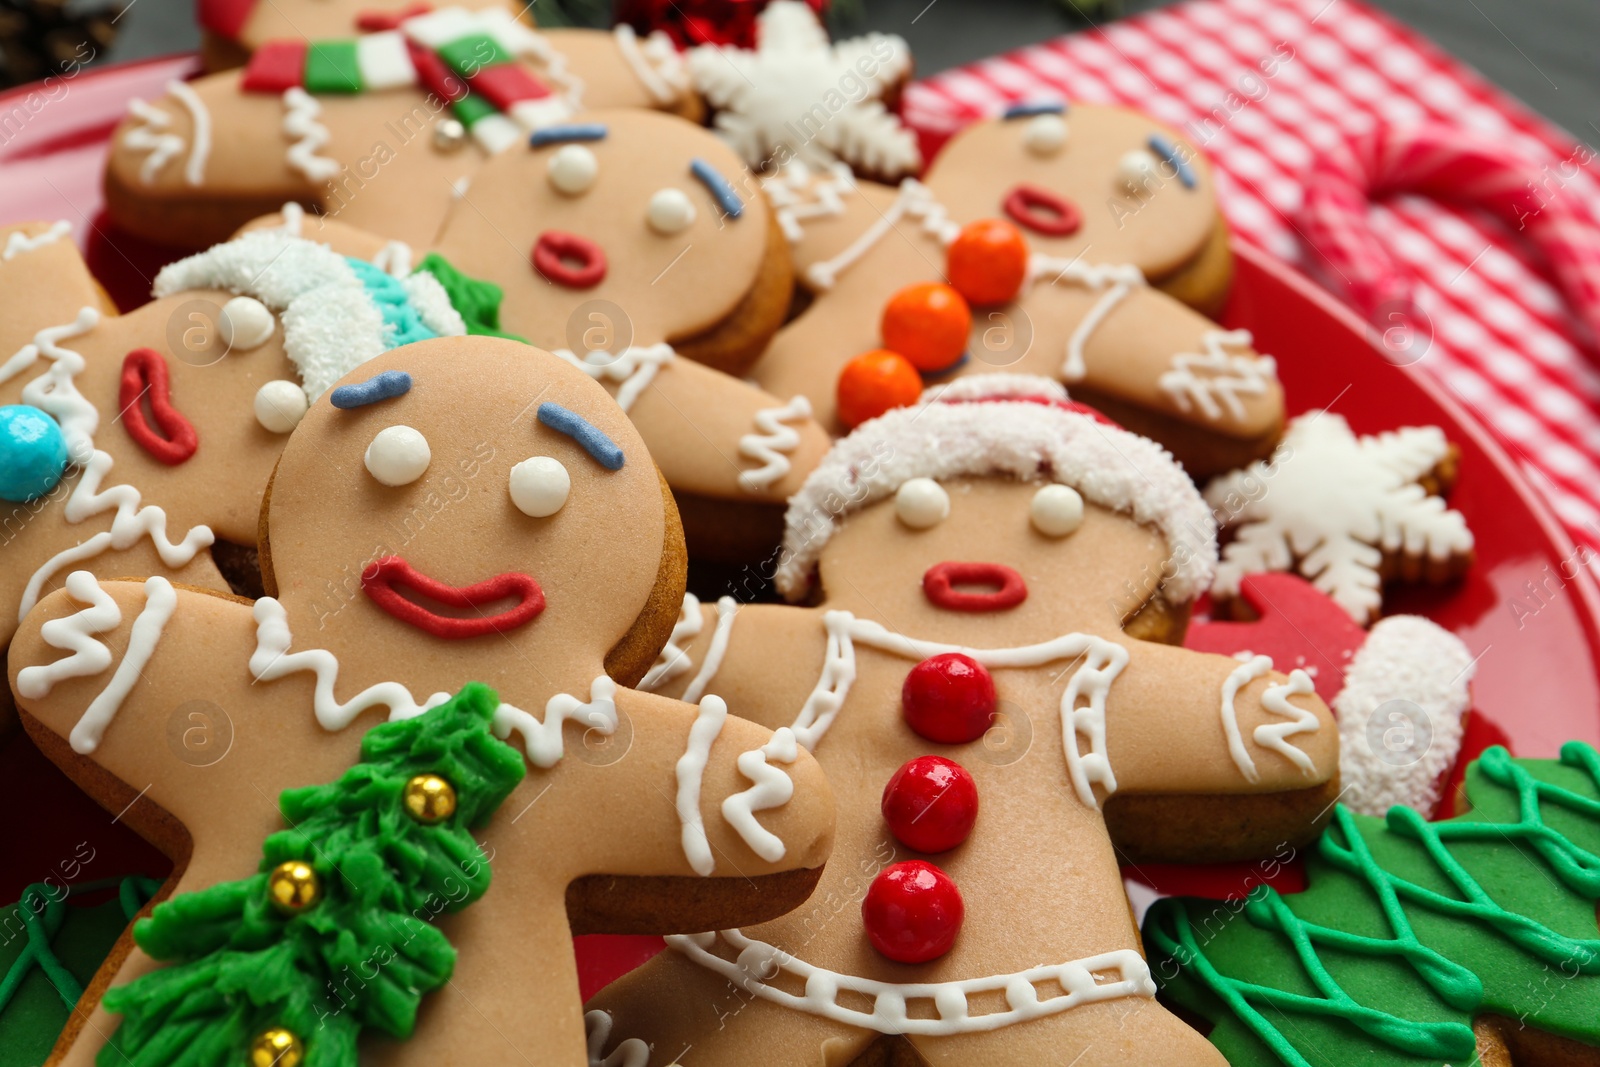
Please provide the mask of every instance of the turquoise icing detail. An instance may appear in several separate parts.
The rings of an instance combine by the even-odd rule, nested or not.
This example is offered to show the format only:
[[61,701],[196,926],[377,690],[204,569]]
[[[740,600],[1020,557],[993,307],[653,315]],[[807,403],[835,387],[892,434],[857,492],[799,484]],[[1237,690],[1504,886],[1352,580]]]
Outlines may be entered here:
[[380,311],[384,322],[384,343],[390,349],[439,336],[427,327],[411,303],[403,282],[370,263],[353,257],[344,257]]

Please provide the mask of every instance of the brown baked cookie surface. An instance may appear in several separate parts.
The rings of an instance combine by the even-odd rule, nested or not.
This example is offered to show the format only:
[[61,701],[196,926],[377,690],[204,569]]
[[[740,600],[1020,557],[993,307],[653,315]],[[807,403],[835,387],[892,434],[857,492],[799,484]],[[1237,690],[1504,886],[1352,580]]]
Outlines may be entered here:
[[[452,337],[399,348],[347,375],[334,397],[313,405],[290,440],[272,480],[262,564],[271,597],[253,603],[191,590],[160,579],[101,583],[86,573],[40,603],[13,644],[10,675],[30,730],[49,754],[105,805],[127,806],[131,823],[180,861],[174,895],[250,875],[263,839],[283,826],[274,799],[286,788],[334,780],[355,762],[363,733],[377,722],[420,715],[474,679],[496,690],[495,732],[527,756],[528,774],[480,833],[494,881],[480,901],[438,923],[459,954],[449,986],[431,999],[409,1041],[373,1043],[388,1063],[431,1063],[450,1058],[584,1065],[586,1039],[569,934],[574,930],[696,930],[767,919],[801,902],[830,852],[832,795],[814,759],[708,697],[694,705],[620,687],[606,668],[630,677],[668,634],[682,587],[682,551],[668,495],[637,431],[597,384],[567,363],[509,340]],[[197,699],[218,707],[232,728],[228,755],[201,768],[165,739],[173,710]],[[101,1007],[82,1005],[83,1026],[64,1038],[52,1063],[87,1064],[119,1023]],[[142,949],[126,946],[93,989],[120,986],[159,967]],[[528,1003],[540,1005],[538,1042],[518,1040]],[[68,655],[67,630],[95,645],[90,664]],[[770,752],[757,790],[740,757]]]
[[[1158,1005],[1119,871],[1119,855],[1174,861],[1272,855],[1313,838],[1338,787],[1338,737],[1331,714],[1300,674],[1174,647],[1190,603],[1208,584],[1216,553],[1208,509],[1183,471],[1158,447],[1070,403],[1056,382],[1019,376],[972,377],[921,405],[867,422],[839,442],[791,503],[777,585],[798,606],[688,602],[660,671],[644,683],[690,699],[718,693],[770,728],[788,729],[819,758],[839,798],[839,839],[811,903],[771,923],[667,940],[670,950],[596,996],[607,1038],[598,1051],[666,1065],[686,1045],[701,1064],[1221,1063],[1204,1039]],[[952,882],[961,906],[893,888],[910,878]],[[947,760],[925,795],[901,792],[931,757]]]

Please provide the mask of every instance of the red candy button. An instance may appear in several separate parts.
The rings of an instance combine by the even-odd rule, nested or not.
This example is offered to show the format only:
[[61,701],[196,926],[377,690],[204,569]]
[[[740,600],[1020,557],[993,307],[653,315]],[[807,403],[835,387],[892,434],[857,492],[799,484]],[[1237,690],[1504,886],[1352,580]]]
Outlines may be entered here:
[[973,222],[963,227],[948,249],[947,268],[950,283],[969,303],[982,306],[1003,304],[1016,298],[1024,282],[1027,270],[1028,250],[1026,240],[1016,226],[1002,220],[987,219]]
[[978,793],[972,776],[958,763],[940,756],[928,755],[909,760],[889,780],[883,794],[881,808],[884,818],[895,837],[909,848],[926,853],[945,852],[964,842],[971,832],[978,813]]
[[911,860],[894,864],[880,872],[870,886],[862,905],[862,917],[867,936],[876,949],[886,957],[901,963],[923,963],[943,955],[952,947],[964,917],[964,905],[959,891],[952,880],[939,868],[925,861]]
[[908,724],[919,736],[937,743],[960,744],[977,740],[988,730],[998,704],[993,679],[984,666],[963,653],[945,653],[926,659],[912,668],[902,687],[902,709]]

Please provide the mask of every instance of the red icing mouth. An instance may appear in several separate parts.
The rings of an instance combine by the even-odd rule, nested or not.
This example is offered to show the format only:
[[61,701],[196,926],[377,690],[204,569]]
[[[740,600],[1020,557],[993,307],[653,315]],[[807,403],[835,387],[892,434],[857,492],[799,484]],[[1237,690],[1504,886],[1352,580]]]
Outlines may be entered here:
[[1002,202],[1002,211],[1020,226],[1046,236],[1067,236],[1077,232],[1082,223],[1082,213],[1074,203],[1050,191],[1026,184],[1019,184],[1011,189]]
[[606,256],[598,244],[584,237],[558,230],[546,230],[539,235],[532,253],[532,263],[537,272],[552,282],[569,288],[584,289],[593,287],[604,279],[608,266]]
[[[168,367],[162,355],[149,347],[132,350],[125,358],[119,386],[119,403],[123,423],[129,435],[151,457],[164,464],[174,466],[182,464],[193,456],[198,446],[198,436],[193,426],[171,403]],[[148,423],[142,406],[147,398],[155,428]]]
[[[417,571],[400,556],[390,556],[375,561],[362,574],[362,589],[380,608],[393,617],[443,639],[461,639],[507,632],[535,619],[545,609],[545,596],[537,581],[530,575],[512,572],[504,573],[466,587],[449,586]],[[403,596],[398,587],[404,587],[448,607],[468,609],[510,597],[521,598],[517,606],[496,614],[461,617],[441,615]]]
[[[979,613],[1010,609],[1023,602],[1028,594],[1026,584],[1021,574],[1014,569],[1000,564],[971,562],[941,562],[928,568],[923,577],[923,592],[932,605],[949,610]],[[995,586],[990,592],[973,592],[956,589],[960,586]]]

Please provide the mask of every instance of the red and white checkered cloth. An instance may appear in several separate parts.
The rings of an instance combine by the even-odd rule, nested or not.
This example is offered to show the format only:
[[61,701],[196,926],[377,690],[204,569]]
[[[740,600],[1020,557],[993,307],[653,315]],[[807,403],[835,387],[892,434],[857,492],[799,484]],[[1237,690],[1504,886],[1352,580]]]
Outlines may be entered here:
[[[1235,235],[1320,278],[1338,280],[1295,224],[1312,164],[1383,122],[1395,126],[1436,123],[1454,126],[1550,168],[1545,188],[1600,215],[1600,183],[1588,169],[1570,164],[1588,156],[1565,134],[1418,35],[1354,0],[1195,0],[937,75],[909,88],[904,109],[908,122],[935,135],[999,111],[1006,103],[1046,95],[1136,107],[1185,132],[1214,162],[1219,200]],[[1417,279],[1414,296],[1433,326],[1434,342],[1417,364],[1437,377],[1506,446],[1581,544],[1600,545],[1600,354],[1579,318],[1565,304],[1536,248],[1488,212],[1402,194],[1370,208],[1370,224],[1390,253]]]

